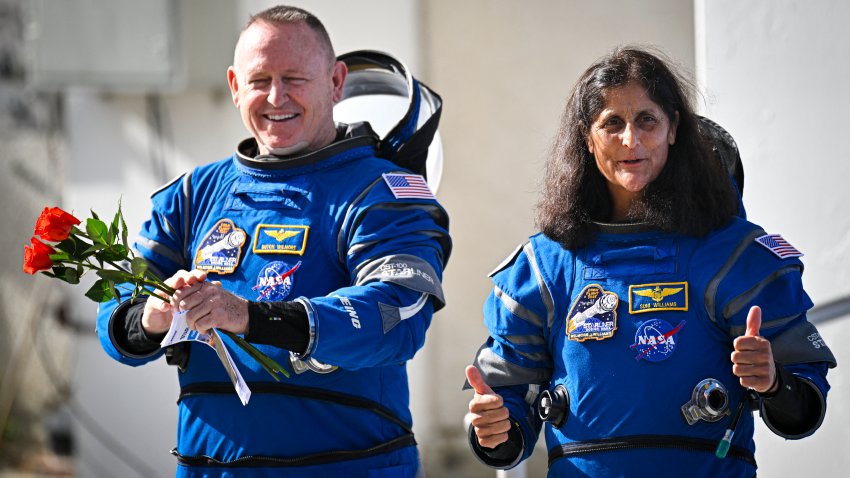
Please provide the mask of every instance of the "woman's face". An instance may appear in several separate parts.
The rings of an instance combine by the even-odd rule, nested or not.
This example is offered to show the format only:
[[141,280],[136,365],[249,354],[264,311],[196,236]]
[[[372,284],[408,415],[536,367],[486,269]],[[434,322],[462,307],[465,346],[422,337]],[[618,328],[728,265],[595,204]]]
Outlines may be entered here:
[[679,113],[671,121],[658,104],[651,100],[644,88],[638,83],[631,82],[625,85],[606,91],[605,105],[591,125],[587,145],[596,162],[598,168],[607,181],[609,191],[614,202],[614,219],[620,219],[619,214],[624,212],[641,191],[659,175],[667,161],[669,146],[674,145]]

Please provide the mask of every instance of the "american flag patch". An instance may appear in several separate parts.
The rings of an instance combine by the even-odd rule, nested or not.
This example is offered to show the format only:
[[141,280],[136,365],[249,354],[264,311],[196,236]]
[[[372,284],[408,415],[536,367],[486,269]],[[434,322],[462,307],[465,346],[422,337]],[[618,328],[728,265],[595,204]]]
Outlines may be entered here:
[[423,176],[411,174],[386,173],[382,175],[396,199],[411,198],[416,198],[435,199],[434,195],[428,186]]
[[800,257],[804,255],[790,244],[779,234],[769,234],[758,237],[754,240],[772,252],[777,256],[781,258],[796,257]]

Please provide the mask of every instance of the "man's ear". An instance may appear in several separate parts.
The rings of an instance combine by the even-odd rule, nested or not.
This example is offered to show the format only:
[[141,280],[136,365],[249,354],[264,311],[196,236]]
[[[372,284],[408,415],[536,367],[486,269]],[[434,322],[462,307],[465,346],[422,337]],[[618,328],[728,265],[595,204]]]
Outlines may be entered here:
[[346,64],[341,61],[336,61],[333,67],[332,75],[333,91],[333,102],[336,103],[342,99],[343,89],[348,70]]
[[237,76],[234,67],[230,66],[227,71],[227,79],[228,83],[231,93],[233,102],[236,107],[239,107],[238,100],[238,90],[239,86]]

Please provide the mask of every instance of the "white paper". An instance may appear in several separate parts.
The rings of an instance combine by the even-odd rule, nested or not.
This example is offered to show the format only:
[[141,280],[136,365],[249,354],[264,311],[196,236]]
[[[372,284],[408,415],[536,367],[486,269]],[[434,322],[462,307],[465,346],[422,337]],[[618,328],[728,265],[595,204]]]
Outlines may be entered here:
[[243,405],[247,405],[251,395],[251,391],[247,385],[223,342],[220,334],[214,328],[212,335],[198,332],[189,328],[185,319],[185,311],[173,313],[173,318],[170,329],[161,343],[161,347],[165,347],[177,343],[187,341],[197,341],[205,344],[213,348],[223,365],[234,386],[237,394]]

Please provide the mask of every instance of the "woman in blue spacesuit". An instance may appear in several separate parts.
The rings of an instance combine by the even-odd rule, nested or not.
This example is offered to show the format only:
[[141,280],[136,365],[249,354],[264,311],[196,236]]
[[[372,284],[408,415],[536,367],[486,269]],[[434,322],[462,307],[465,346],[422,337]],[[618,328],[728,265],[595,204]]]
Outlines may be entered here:
[[836,361],[805,314],[812,304],[802,287],[800,253],[780,237],[740,218],[738,196],[729,176],[700,132],[685,83],[658,55],[629,47],[618,49],[586,70],[570,93],[551,158],[537,218],[541,231],[507,258],[490,276],[495,286],[483,309],[489,337],[465,373],[475,393],[470,403],[470,444],[476,456],[490,467],[511,468],[530,455],[544,421],[550,476],[755,476],[752,408],[759,408],[766,425],[781,437],[802,438],[816,431],[823,419],[828,388],[826,372]]

